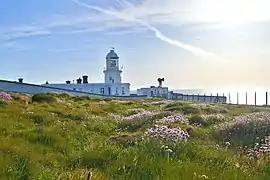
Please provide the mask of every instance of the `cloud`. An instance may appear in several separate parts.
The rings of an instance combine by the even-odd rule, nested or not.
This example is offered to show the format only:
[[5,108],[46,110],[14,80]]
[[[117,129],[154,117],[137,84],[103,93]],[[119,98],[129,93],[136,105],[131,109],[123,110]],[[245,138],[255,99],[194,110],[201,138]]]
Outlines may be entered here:
[[[137,2],[136,6],[125,0],[116,0],[105,3],[110,8],[101,8],[97,6],[90,6],[88,12],[79,11],[76,13],[48,15],[48,18],[37,23],[33,23],[28,25],[20,25],[16,27],[10,27],[0,30],[0,40],[15,40],[20,38],[35,37],[48,37],[60,35],[68,35],[93,32],[96,31],[104,31],[105,34],[112,35],[138,33],[149,29],[158,38],[163,41],[191,52],[196,55],[219,58],[216,54],[171,38],[162,33],[157,27],[160,25],[183,27],[193,30],[205,30],[211,28],[233,28],[231,20],[236,18],[227,13],[233,12],[235,17],[242,12],[243,15],[239,15],[238,21],[261,21],[270,19],[270,14],[267,9],[263,5],[270,4],[265,0],[258,0],[256,5],[253,1],[245,1],[245,8],[240,6],[243,0],[221,0],[219,1],[227,11],[223,10],[219,4],[213,0],[207,0],[203,1],[195,0],[146,0]],[[253,17],[245,18],[248,12],[253,12]],[[80,1],[73,0],[79,4],[88,6]]]
[[[95,12],[81,13],[78,14],[68,15],[49,15],[46,19],[36,23],[18,25],[14,27],[0,27],[0,41],[10,41],[22,38],[35,37],[49,37],[53,35],[64,35],[84,33],[99,31],[104,31],[111,30],[117,28],[129,28],[130,33],[133,27],[136,28],[138,27],[134,27],[134,23],[124,23],[120,20],[114,17],[106,16],[99,14]],[[138,29],[135,29],[134,33],[138,32]]]
[[[186,44],[183,43],[177,40],[169,38],[156,28],[145,21],[137,18],[131,14],[123,13],[125,12],[109,10],[95,6],[92,6],[77,0],[69,0],[79,5],[87,8],[91,10],[95,10],[104,14],[113,16],[119,19],[124,20],[128,22],[135,22],[145,27],[149,30],[153,32],[157,38],[172,45],[174,45],[190,52],[194,54],[195,55],[204,56],[215,57],[217,58],[218,56],[211,52],[206,51],[202,49]],[[125,6],[125,4],[128,8],[132,8],[135,9],[136,7],[127,1],[120,1],[118,0],[118,2],[122,2],[121,4]]]
[[31,50],[32,48],[31,46],[25,43],[18,41],[8,41],[6,42],[1,44],[0,47],[1,49],[1,47],[7,49],[9,51],[15,52],[13,51],[19,52]]
[[[131,29],[137,26],[131,20],[138,20],[146,22],[154,26],[158,25],[181,26],[187,26],[193,29],[198,26],[199,29],[220,28],[231,28],[233,24],[241,22],[248,22],[265,21],[270,20],[270,11],[266,8],[270,6],[270,0],[244,0],[203,0],[205,1],[197,0],[144,0],[134,5],[125,0],[119,0],[109,1],[103,4],[110,5],[113,7],[117,7],[118,10],[112,10],[104,9],[106,16],[100,11],[99,7],[92,8],[88,13],[82,12],[74,14],[58,14],[50,15],[41,22],[28,25],[20,25],[15,28],[11,27],[0,30],[0,39],[12,40],[18,38],[37,36],[48,36],[51,34],[67,34],[86,33],[94,31],[102,31],[109,30],[120,27],[128,27]],[[107,16],[113,11],[114,16]],[[122,23],[124,19],[126,23]],[[125,17],[121,16],[123,13]],[[126,19],[127,15],[129,19]]]

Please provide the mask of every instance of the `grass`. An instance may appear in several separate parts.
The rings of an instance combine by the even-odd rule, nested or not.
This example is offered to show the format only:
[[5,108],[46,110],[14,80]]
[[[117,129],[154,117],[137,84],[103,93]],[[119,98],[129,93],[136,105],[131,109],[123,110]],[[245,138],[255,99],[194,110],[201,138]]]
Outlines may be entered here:
[[[227,149],[220,137],[215,136],[222,136],[214,131],[213,126],[222,122],[209,123],[202,118],[202,114],[222,113],[230,117],[228,121],[236,115],[254,112],[253,108],[241,106],[213,105],[201,106],[195,103],[177,102],[167,102],[160,99],[124,101],[109,99],[104,100],[96,98],[82,97],[72,97],[67,94],[52,94],[28,96],[20,94],[12,94],[13,100],[7,103],[0,102],[0,179],[26,180],[31,179],[45,180],[62,179],[86,179],[91,174],[91,180],[124,179],[136,180],[141,179],[147,180],[202,179],[222,179],[265,180],[270,176],[270,168],[264,163],[259,164],[245,156],[238,156],[234,148]],[[189,130],[191,136],[187,142],[174,145],[164,142],[142,137],[146,129],[154,126],[156,119],[179,113],[183,114],[191,121],[190,126],[178,123],[169,123],[163,124],[172,127],[179,127]],[[142,110],[159,112],[150,118],[139,119],[135,122],[123,122],[109,114],[117,116],[129,116],[141,112]],[[167,146],[173,151],[168,154],[162,147]],[[266,108],[261,109],[256,107],[256,111],[270,111]],[[204,126],[197,126],[192,124],[204,123]],[[224,148],[216,149],[217,144]]]

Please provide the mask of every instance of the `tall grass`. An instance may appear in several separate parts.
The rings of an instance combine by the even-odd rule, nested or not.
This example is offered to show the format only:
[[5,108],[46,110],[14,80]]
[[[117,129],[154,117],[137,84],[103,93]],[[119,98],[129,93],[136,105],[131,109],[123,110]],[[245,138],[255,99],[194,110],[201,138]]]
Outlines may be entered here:
[[[67,94],[52,94],[28,96],[16,94],[10,102],[5,102],[4,108],[0,108],[0,179],[41,179],[86,179],[91,173],[91,180],[124,179],[136,180],[141,179],[151,180],[160,179],[201,179],[205,178],[212,179],[241,179],[246,180],[267,179],[270,174],[269,166],[263,165],[258,166],[256,162],[245,157],[239,157],[233,149],[223,147],[223,141],[228,140],[232,143],[237,142],[235,138],[226,139],[231,130],[223,131],[212,129],[212,125],[219,125],[225,121],[208,120],[202,115],[207,112],[200,108],[197,104],[165,101],[156,99],[152,100],[131,101],[106,99],[108,100],[85,97],[72,97]],[[160,126],[165,125],[169,127],[178,127],[191,133],[187,142],[172,143],[148,137],[144,134],[147,129],[155,126],[157,122]],[[241,126],[242,138],[249,138],[248,133],[252,129],[246,126]],[[232,117],[231,110],[224,105],[224,114]],[[198,122],[206,122],[205,126],[192,125]],[[259,131],[264,128],[258,124]],[[220,113],[222,106],[216,112]],[[259,137],[266,134],[259,133]],[[160,136],[166,136],[165,132]],[[245,109],[243,113],[249,111]]]

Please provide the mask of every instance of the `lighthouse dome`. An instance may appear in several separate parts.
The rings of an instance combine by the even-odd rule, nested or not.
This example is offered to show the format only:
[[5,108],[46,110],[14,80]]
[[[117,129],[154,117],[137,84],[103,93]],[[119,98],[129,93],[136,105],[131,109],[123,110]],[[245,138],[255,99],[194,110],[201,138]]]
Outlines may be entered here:
[[114,49],[115,48],[111,49],[109,53],[107,54],[106,59],[119,59],[118,55],[117,54],[114,50]]

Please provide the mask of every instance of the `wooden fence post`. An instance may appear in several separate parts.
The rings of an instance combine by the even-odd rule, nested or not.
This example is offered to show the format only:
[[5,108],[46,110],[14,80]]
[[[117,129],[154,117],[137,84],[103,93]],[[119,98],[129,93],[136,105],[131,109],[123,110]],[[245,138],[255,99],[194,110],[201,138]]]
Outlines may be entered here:
[[266,106],[268,106],[268,92],[266,92]]
[[257,93],[255,91],[255,106],[257,106]]
[[239,103],[239,93],[237,93],[237,106]]
[[246,91],[246,105],[249,103],[247,102],[248,100],[248,93]]

